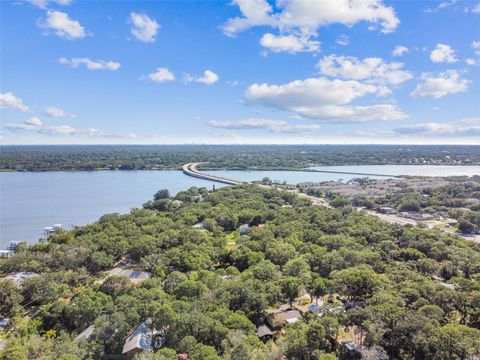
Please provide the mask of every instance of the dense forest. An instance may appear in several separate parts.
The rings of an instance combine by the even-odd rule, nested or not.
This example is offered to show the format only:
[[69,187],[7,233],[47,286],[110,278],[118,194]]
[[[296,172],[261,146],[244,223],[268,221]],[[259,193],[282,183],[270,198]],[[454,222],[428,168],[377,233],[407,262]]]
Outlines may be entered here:
[[[374,359],[474,359],[480,357],[480,244],[465,241],[457,236],[420,228],[391,225],[353,210],[349,204],[332,209],[316,206],[292,193],[253,185],[240,185],[211,192],[194,188],[171,197],[167,190],[159,191],[151,201],[125,215],[111,214],[102,216],[96,223],[68,231],[58,231],[37,245],[21,247],[13,257],[1,263],[0,314],[10,320],[0,337],[6,344],[0,355],[1,360],[46,359],[112,359],[126,349],[126,340],[139,323],[149,320],[161,338],[158,346],[134,355],[135,359],[247,360],[252,359],[328,360],[353,358]],[[136,264],[137,273],[149,272],[153,277],[140,281],[108,272],[120,263]],[[266,329],[268,317],[297,313],[291,309],[299,310],[295,318]],[[19,284],[5,277],[19,272],[31,275]],[[92,332],[79,340],[77,335],[90,327]]]
[[228,168],[233,169],[299,169],[315,165],[425,164],[446,165],[480,165],[480,146],[438,145],[237,145],[157,145],[53,145],[51,146],[2,146],[0,153],[0,170],[7,171],[96,170],[101,169],[120,170],[177,169],[188,162],[209,162],[203,166],[212,169]]

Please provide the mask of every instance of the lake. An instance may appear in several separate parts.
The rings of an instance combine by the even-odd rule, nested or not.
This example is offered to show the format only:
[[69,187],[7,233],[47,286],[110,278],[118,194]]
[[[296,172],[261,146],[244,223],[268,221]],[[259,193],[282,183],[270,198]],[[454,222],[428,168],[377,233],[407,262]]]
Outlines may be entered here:
[[[186,176],[180,171],[163,171],[106,171],[84,172],[38,172],[34,173],[22,172],[0,173],[0,248],[4,248],[12,241],[24,240],[32,244],[42,236],[44,227],[59,223],[67,227],[73,224],[81,225],[93,222],[106,213],[127,213],[131,208],[140,206],[151,198],[158,189],[167,188],[173,195],[192,186],[212,188],[212,182]],[[456,166],[379,166],[351,166],[317,167],[321,170],[362,172],[395,175],[422,175],[439,176],[480,174],[480,167]],[[213,174],[234,179],[250,181],[268,177],[273,180],[295,184],[306,181],[348,180],[359,176],[355,175],[286,171],[212,171]],[[225,185],[215,183],[217,188]]]

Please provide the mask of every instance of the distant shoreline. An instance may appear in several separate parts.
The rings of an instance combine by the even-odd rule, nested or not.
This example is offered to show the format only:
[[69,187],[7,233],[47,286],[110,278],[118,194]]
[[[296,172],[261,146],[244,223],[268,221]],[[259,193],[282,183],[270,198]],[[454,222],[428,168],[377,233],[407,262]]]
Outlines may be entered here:
[[[314,167],[339,167],[362,166],[427,166],[440,167],[444,166],[459,167],[480,167],[480,164],[390,164],[367,164],[357,164],[315,165],[310,168],[274,167],[240,168],[201,167],[199,165],[199,170],[206,171],[276,171],[287,171],[310,172],[342,173],[349,174],[357,174],[354,172],[348,172],[320,170],[315,170]],[[22,170],[18,170],[6,168],[0,168],[0,173],[18,172],[19,173],[33,173],[56,172],[86,172],[109,171],[129,172],[132,171],[182,171],[182,166],[177,167],[154,168],[132,169],[115,169],[107,168],[85,169],[70,169]],[[357,175],[374,176],[378,175],[373,174],[366,174],[358,173]],[[401,176],[399,175],[377,174],[380,176]]]

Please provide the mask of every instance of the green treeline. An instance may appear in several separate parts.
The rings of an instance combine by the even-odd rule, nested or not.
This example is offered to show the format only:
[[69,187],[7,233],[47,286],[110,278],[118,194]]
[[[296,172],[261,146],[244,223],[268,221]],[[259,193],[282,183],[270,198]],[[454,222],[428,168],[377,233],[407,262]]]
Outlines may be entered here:
[[118,145],[57,145],[53,146],[0,146],[0,169],[20,171],[50,171],[54,170],[77,171],[110,170],[178,169],[187,162],[209,162],[208,167],[212,169],[299,169],[315,165],[352,165],[393,164],[476,165],[480,164],[480,146],[439,145],[286,145]]
[[[249,185],[243,185],[209,192],[205,189],[192,188],[171,198],[166,190],[158,192],[152,201],[126,215],[111,214],[102,216],[96,223],[73,230],[52,234],[46,242],[20,249],[15,256],[2,262],[0,270],[5,275],[20,271],[32,271],[40,275],[28,279],[18,288],[9,280],[0,281],[0,314],[11,317],[9,334],[0,336],[6,340],[6,349],[0,353],[0,359],[108,359],[109,355],[121,353],[124,341],[133,327],[150,317],[156,329],[164,331],[167,343],[157,352],[137,355],[138,359],[176,359],[178,353],[188,354],[192,360],[241,359],[278,359],[283,354],[289,359],[340,359],[344,353],[340,344],[346,329],[358,329],[365,350],[384,349],[392,359],[472,359],[480,354],[480,244],[464,241],[456,236],[419,228],[394,226],[352,210],[348,204],[332,209],[315,206],[291,193]],[[285,326],[274,341],[262,342],[256,335],[256,327],[263,320],[265,311],[298,302],[302,294],[315,303],[319,298],[323,316],[305,312],[302,320]],[[137,264],[153,274],[152,278],[137,284],[122,276],[112,276],[106,279],[103,271],[112,269],[119,260]],[[74,337],[92,324],[96,327],[89,341],[73,341]],[[240,235],[239,227],[242,223],[251,225],[246,235]]]

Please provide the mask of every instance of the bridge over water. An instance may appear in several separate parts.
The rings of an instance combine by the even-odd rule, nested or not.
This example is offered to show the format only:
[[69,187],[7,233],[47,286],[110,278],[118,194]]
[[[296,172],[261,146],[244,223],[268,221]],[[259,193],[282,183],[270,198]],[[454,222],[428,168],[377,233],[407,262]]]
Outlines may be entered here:
[[[248,183],[247,181],[243,181],[235,180],[213,175],[204,173],[197,170],[197,168],[200,163],[188,163],[183,166],[182,170],[186,175],[202,179],[211,181],[218,182],[230,185],[235,185]],[[387,177],[396,178],[401,178],[403,176],[372,173],[354,172],[349,172],[329,170],[304,169],[298,171],[311,172],[329,173],[338,174],[353,175],[364,176]]]
[[234,180],[208,174],[200,172],[197,170],[197,166],[201,163],[189,163],[184,165],[182,169],[184,174],[197,178],[226,184],[231,185],[237,185],[242,184],[248,182]]

